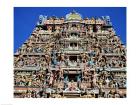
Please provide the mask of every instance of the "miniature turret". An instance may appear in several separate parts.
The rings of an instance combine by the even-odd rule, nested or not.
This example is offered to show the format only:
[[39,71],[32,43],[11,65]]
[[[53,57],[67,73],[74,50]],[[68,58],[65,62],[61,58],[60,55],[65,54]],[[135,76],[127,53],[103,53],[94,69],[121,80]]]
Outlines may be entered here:
[[39,22],[38,20],[37,25],[43,25],[45,21],[47,18],[47,16],[40,15],[39,18]]
[[105,25],[109,26],[112,26],[112,24],[110,20],[110,16],[102,16],[103,21],[104,19]]

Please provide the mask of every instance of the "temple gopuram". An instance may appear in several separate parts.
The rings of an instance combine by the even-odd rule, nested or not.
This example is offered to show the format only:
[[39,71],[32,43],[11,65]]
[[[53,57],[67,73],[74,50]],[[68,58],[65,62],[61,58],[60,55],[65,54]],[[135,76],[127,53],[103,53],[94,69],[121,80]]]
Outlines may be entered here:
[[59,18],[55,16],[49,17],[41,15],[40,14],[39,19],[35,27],[28,40],[26,40],[22,46],[18,49],[14,55],[14,97],[17,98],[126,98],[127,78],[126,75],[126,47],[121,41],[120,37],[116,33],[114,29],[109,16],[104,16],[96,18],[82,18],[81,14],[73,11],[65,16],[67,17]]

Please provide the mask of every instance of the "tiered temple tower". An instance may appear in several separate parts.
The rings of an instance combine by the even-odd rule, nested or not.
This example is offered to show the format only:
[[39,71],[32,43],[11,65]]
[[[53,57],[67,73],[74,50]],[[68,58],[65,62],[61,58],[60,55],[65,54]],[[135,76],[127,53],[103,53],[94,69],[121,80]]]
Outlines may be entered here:
[[40,15],[39,20],[29,39],[20,47],[14,55],[14,97],[62,97],[122,97],[126,96],[126,48],[122,43],[119,36],[117,36],[111,22],[109,16],[105,16],[98,18],[87,18],[83,19],[81,15],[74,11],[66,15],[66,18],[58,18],[54,16],[49,18],[45,16]]

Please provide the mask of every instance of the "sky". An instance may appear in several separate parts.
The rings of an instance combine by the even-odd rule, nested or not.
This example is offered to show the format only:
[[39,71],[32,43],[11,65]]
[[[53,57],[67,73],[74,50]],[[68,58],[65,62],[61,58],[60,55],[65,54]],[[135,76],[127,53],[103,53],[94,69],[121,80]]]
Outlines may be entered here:
[[126,45],[126,8],[124,7],[15,7],[14,10],[14,54],[18,48],[21,47],[24,42],[28,39],[36,25],[36,24],[39,19],[39,15],[45,15],[49,17],[51,16],[64,17],[69,13],[73,11],[74,10],[82,15],[83,19],[84,18],[88,17],[89,18],[93,17],[110,16],[111,21],[116,32],[116,34],[120,36],[122,42]]

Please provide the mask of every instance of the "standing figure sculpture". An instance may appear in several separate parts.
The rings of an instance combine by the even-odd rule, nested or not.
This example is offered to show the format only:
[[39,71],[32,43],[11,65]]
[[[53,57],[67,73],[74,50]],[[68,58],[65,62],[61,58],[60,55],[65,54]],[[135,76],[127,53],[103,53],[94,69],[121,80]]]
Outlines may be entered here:
[[97,77],[98,73],[97,75],[95,70],[94,69],[92,76],[92,86],[93,88],[97,87]]

